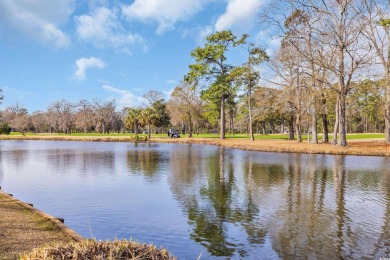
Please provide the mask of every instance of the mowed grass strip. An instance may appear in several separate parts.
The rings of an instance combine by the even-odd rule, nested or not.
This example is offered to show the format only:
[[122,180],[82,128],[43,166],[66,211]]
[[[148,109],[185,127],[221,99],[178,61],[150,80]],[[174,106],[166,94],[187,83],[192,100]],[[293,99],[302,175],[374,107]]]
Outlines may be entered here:
[[[169,138],[167,134],[152,135],[151,142],[180,143],[189,143],[211,145],[215,145],[246,150],[270,152],[281,152],[298,153],[321,154],[356,155],[390,156],[390,149],[389,144],[384,142],[384,134],[348,134],[348,147],[343,147],[335,146],[328,143],[321,143],[322,136],[319,134],[319,144],[308,144],[306,135],[303,136],[303,142],[299,143],[294,140],[287,140],[287,135],[280,134],[264,135],[255,135],[256,140],[252,142],[247,135],[243,134],[233,136],[227,135],[225,140],[221,140],[217,134],[202,134],[198,135],[194,134],[193,138],[189,138],[185,135],[182,135],[182,138]],[[130,134],[95,134],[74,134],[70,135],[56,134],[31,134],[24,136],[20,135],[0,136],[0,140],[38,140],[61,141],[83,141],[106,142],[125,142],[146,141],[146,135],[140,135],[136,138]]]
[[[111,133],[107,134],[97,133],[73,133],[69,134],[57,133],[25,133],[25,137],[48,137],[46,138],[55,137],[81,137],[85,138],[92,137],[104,137],[108,138],[112,137],[129,138],[134,138],[135,135],[132,133]],[[360,139],[379,139],[384,138],[384,133],[353,133],[351,134],[347,134],[347,140]],[[281,140],[288,140],[288,134],[255,134],[255,139],[274,140],[272,139]],[[204,138],[217,139],[220,137],[219,134],[198,134],[194,133],[192,138]],[[249,139],[250,137],[248,134],[226,134],[226,139]],[[151,137],[154,138],[169,138],[165,132],[164,134],[152,134]],[[18,132],[13,132],[7,137],[23,137],[23,135]],[[303,140],[307,140],[308,136],[306,133],[302,135]],[[138,136],[142,137],[146,137],[148,134],[139,134]],[[317,135],[321,142],[322,137],[321,133]],[[6,134],[0,137],[3,139],[7,139]],[[332,139],[332,134],[329,134],[329,139]],[[188,134],[180,136],[184,137],[188,137]]]
[[27,209],[15,202],[15,200],[5,195],[0,192],[0,259],[19,259],[20,254],[28,252],[37,247],[40,247],[50,242],[69,242],[74,241],[53,223],[49,220]]
[[208,145],[214,145],[244,150],[268,152],[279,152],[315,154],[351,155],[383,156],[390,156],[390,145],[382,141],[365,141],[361,139],[357,140],[350,140],[347,147],[343,147],[332,145],[328,143],[311,144],[306,142],[299,143],[293,140],[276,140],[268,139],[251,141],[250,139],[226,139],[194,138],[166,139],[167,138],[154,138],[152,142],[171,143],[186,143]]

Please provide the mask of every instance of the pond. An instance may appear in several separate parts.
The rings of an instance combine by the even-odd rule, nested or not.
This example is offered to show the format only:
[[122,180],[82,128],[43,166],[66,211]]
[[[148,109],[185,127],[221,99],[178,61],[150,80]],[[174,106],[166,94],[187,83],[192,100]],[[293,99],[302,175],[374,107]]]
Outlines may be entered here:
[[99,240],[130,239],[165,247],[181,259],[196,259],[201,253],[201,259],[222,258],[270,259],[287,258],[370,258],[390,257],[390,159],[381,157],[336,156],[251,152],[206,145],[174,144],[152,144],[33,141],[0,141],[0,185],[2,189],[52,215],[65,218],[65,224],[86,238],[95,238]]

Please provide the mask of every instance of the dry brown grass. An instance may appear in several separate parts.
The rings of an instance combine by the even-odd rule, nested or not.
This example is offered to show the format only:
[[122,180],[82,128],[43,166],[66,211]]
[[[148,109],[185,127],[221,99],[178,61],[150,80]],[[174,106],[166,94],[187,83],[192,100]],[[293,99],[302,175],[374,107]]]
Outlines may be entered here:
[[[360,155],[379,156],[390,156],[390,144],[388,144],[383,141],[375,139],[361,139],[363,140],[354,139],[348,141],[348,147],[333,146],[335,145],[321,143],[317,145],[315,144],[309,144],[305,142],[299,143],[295,141],[271,139],[269,140],[256,140],[252,142],[250,139],[242,139],[236,138],[223,140],[211,138],[180,138],[176,139],[166,138],[156,138],[152,137],[151,142],[176,143],[187,143],[198,144],[215,145],[246,150],[273,152],[288,152],[297,153],[320,154]],[[48,135],[43,135],[23,136],[19,135],[15,136],[0,136],[0,140],[34,140],[69,141],[122,142],[133,142],[135,141],[134,137],[124,136],[59,136],[47,134]]]
[[38,249],[32,250],[34,251],[21,257],[22,260],[28,260],[32,259],[36,260],[51,259],[73,260],[96,259],[128,259],[161,260],[172,260],[177,259],[164,249],[159,249],[152,245],[144,244],[128,241],[112,241],[114,242],[102,241],[98,242],[93,240],[85,240],[78,243],[56,244],[49,245]]
[[21,205],[18,201],[11,197],[0,192],[0,259],[16,259],[22,253],[30,251],[35,248],[53,241],[62,242],[70,242],[75,240],[64,232],[56,223],[37,213]]
[[227,139],[223,140],[219,139],[201,138],[187,138],[175,139],[153,138],[152,142],[186,143],[199,144],[214,145],[245,150],[272,152],[286,152],[297,153],[320,154],[358,155],[379,156],[390,156],[390,145],[382,141],[374,140],[354,140],[348,141],[348,147],[342,147],[324,143],[316,144],[310,144],[305,142],[299,143],[295,141],[283,140],[258,140],[252,141],[248,139]]
[[98,242],[91,240],[82,240],[81,237],[54,218],[34,208],[27,204],[16,199],[11,196],[0,191],[0,259],[37,259],[80,259],[148,259],[152,260],[157,259],[177,259],[164,249],[158,249],[152,245],[142,244],[126,241]]

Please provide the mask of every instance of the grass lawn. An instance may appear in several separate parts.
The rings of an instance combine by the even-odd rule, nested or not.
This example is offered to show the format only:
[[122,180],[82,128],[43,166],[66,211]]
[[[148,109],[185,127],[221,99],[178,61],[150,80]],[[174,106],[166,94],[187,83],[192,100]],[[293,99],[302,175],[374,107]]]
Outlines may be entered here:
[[[73,133],[69,135],[66,135],[62,133],[41,133],[37,134],[33,133],[25,133],[26,136],[72,136],[89,137],[87,136],[96,137],[121,137],[119,136],[127,137],[125,136],[131,137],[135,135],[131,133],[112,133],[108,134],[94,133]],[[348,134],[347,137],[348,140],[361,139],[373,139],[384,138],[384,134],[380,133],[360,133],[358,134]],[[287,140],[289,135],[285,134],[272,134],[266,135],[260,134],[256,134],[254,139],[259,139],[270,140],[274,139],[279,140]],[[219,134],[193,134],[193,138],[208,138],[212,139],[215,138],[219,138]],[[250,139],[249,135],[243,134],[239,134],[231,135],[227,134],[225,138],[232,139]],[[152,138],[168,138],[167,134],[152,134]],[[22,135],[18,132],[11,132],[10,136],[19,136]],[[307,140],[307,135],[302,135],[303,140]],[[321,141],[322,135],[323,134],[319,134],[318,137]],[[139,136],[148,136],[145,134],[139,134]],[[183,137],[188,137],[188,135],[180,135]],[[330,133],[329,137],[331,140],[332,136]]]
[[[365,134],[347,134],[347,138],[348,140],[357,139],[361,139],[384,138],[384,134],[380,133],[367,133]],[[261,134],[257,134],[256,133],[255,138],[256,139],[262,140],[260,139],[269,140],[273,139],[280,140],[288,140],[288,134],[271,134],[265,135]],[[231,135],[227,134],[225,138],[232,139],[249,139],[250,137],[249,135],[243,134],[239,134]],[[219,138],[219,134],[193,134],[193,138]],[[164,134],[161,134],[157,135],[152,135],[152,137],[166,137],[168,136]],[[306,134],[302,135],[302,140],[307,140],[308,136]],[[320,141],[322,138],[322,134],[317,135]],[[331,133],[329,136],[330,140],[331,139],[333,135]],[[183,137],[188,137],[188,135],[180,135]]]
[[[348,143],[347,147],[334,146],[329,143],[325,144],[321,142],[322,134],[318,136],[320,143],[317,145],[307,143],[307,135],[303,135],[303,142],[299,143],[296,141],[287,140],[288,135],[284,134],[255,135],[256,140],[262,140],[255,142],[251,142],[248,135],[244,134],[238,134],[233,136],[227,135],[225,140],[221,140],[217,134],[205,134],[195,135],[191,139],[186,135],[182,135],[183,138],[169,138],[167,134],[156,134],[152,135],[152,142],[170,143],[187,143],[211,145],[215,145],[246,150],[269,152],[284,152],[299,153],[322,154],[359,155],[390,156],[390,145],[384,142],[384,134],[371,133],[369,134],[351,134],[347,135]],[[25,136],[13,132],[11,136],[1,136],[0,139],[5,140],[27,140],[72,141],[90,141],[121,142],[134,142],[135,140],[146,141],[146,135],[141,133],[136,140],[133,134],[119,134],[115,133],[109,134],[90,133],[86,134],[80,133],[75,133],[70,135],[45,133],[43,134],[34,134],[30,133]]]

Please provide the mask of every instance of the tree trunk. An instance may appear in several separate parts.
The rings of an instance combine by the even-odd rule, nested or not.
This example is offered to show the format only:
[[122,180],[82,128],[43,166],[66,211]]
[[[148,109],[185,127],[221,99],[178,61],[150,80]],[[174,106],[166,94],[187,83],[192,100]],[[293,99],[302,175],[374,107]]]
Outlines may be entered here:
[[346,127],[346,103],[345,96],[343,93],[340,95],[339,112],[339,135],[340,133],[338,144],[339,145],[343,147],[346,147],[347,145],[346,134],[347,134]]
[[234,135],[233,128],[233,110],[231,109],[229,109],[229,114],[228,112],[229,116],[229,133],[230,135]]
[[294,116],[292,115],[290,116],[289,125],[289,136],[288,140],[294,140]]
[[329,142],[328,123],[327,114],[325,113],[323,114],[322,115],[323,131],[323,137],[322,139],[323,143],[327,143]]
[[232,132],[232,136],[234,136],[234,113],[232,113],[231,116],[231,124]]
[[84,116],[84,134],[88,133],[87,132],[86,116],[85,110],[83,114]]
[[187,137],[191,138],[192,136],[192,121],[191,114],[189,114],[189,127],[188,125],[189,130],[188,128],[189,136]]
[[315,109],[314,110],[312,117],[312,123],[311,121],[312,126],[312,139],[311,143],[316,144],[318,144],[317,123],[317,117]]
[[148,138],[149,142],[151,138],[151,125],[152,124],[148,123]]
[[389,71],[386,76],[387,80],[386,96],[385,111],[385,142],[390,142],[390,71]]
[[322,105],[322,115],[323,133],[323,137],[322,139],[323,143],[328,143],[329,141],[329,133],[328,126],[327,111],[325,95],[323,93],[322,97],[322,101],[321,99]]
[[[342,41],[346,39],[338,39],[337,46],[338,50],[338,63],[339,61],[338,70],[338,91],[337,95],[339,104],[338,103],[339,109],[338,113],[339,117],[339,136],[338,145],[343,147],[347,146],[346,135],[346,102],[347,88],[345,78],[345,42]],[[340,22],[338,30],[341,36],[343,35],[343,31],[345,27],[342,20],[344,10],[343,10],[341,5],[339,5],[340,18]]]
[[225,139],[225,96],[226,95],[222,94],[221,101],[221,115],[220,120],[221,118],[220,127],[220,139]]
[[296,117],[296,126],[297,138],[297,142],[302,142],[301,124],[300,114],[298,113]]
[[252,120],[251,103],[251,84],[249,84],[248,87],[248,107],[249,121],[249,125],[250,137],[252,141],[254,141],[253,126]]
[[332,141],[332,145],[336,145],[337,143],[337,136],[339,129],[339,100],[337,100],[336,105],[335,111],[336,109],[335,117],[336,115],[335,121],[333,135]]

